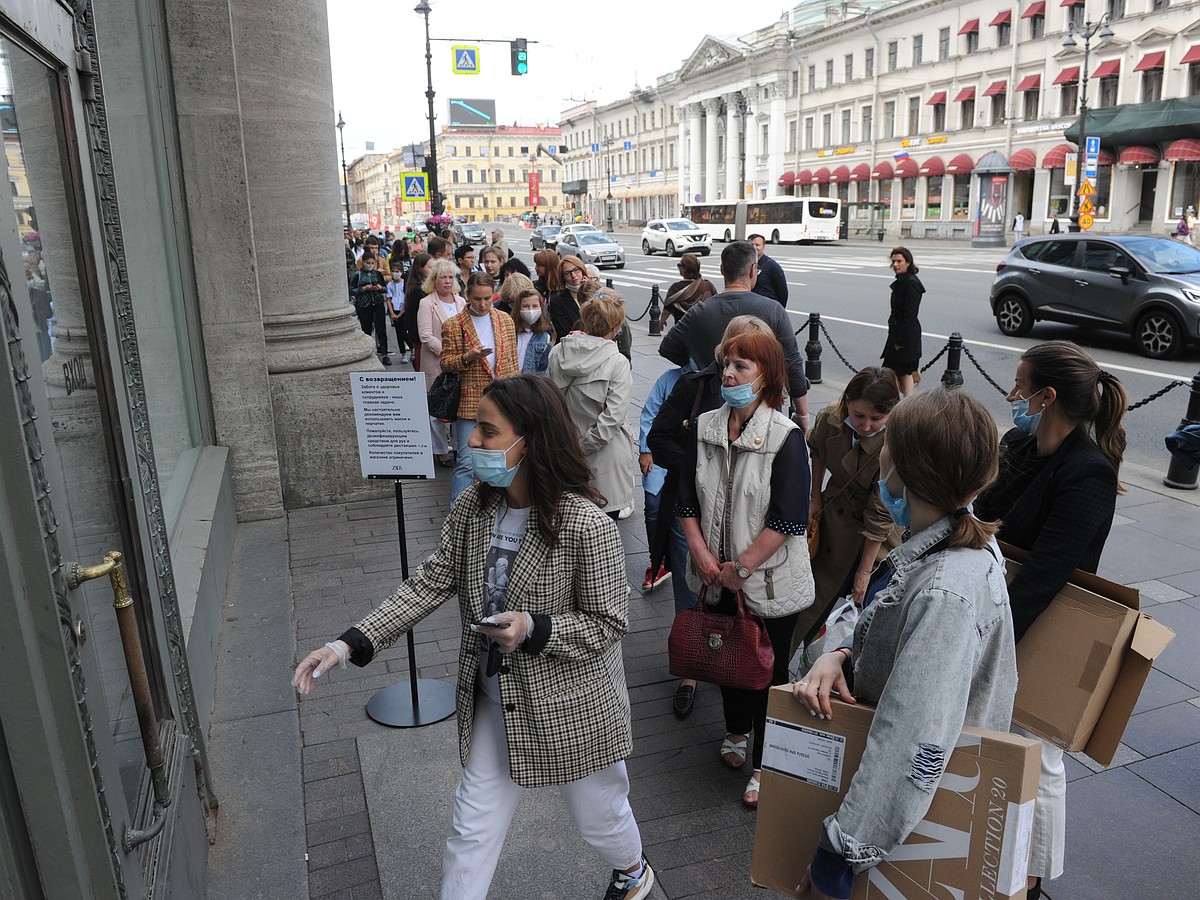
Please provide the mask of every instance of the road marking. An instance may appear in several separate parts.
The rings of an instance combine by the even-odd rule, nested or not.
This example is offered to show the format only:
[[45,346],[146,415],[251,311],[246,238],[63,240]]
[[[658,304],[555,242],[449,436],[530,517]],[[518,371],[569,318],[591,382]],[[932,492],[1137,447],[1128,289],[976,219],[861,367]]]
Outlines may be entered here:
[[[1188,378],[1178,375],[1128,366],[1096,359],[1097,363],[1107,370],[1114,370],[1164,379],[1174,381],[1189,382]],[[1019,347],[978,340],[973,338],[969,340],[964,337],[964,343],[972,347],[985,347],[1019,354],[1024,352],[1028,347]],[[821,314],[822,321],[830,321],[887,331],[887,325],[837,317]],[[922,331],[923,336],[946,340],[947,335]],[[788,309],[789,314],[807,319],[809,313]]]

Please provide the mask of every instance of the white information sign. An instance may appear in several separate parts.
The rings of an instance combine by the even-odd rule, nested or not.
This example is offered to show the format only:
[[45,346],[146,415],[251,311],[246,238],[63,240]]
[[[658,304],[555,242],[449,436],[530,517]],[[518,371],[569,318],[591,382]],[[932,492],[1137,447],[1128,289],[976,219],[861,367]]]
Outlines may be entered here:
[[397,478],[434,477],[434,471],[425,379],[422,372],[351,372],[350,377],[355,415],[361,470],[364,477],[377,476]]
[[762,768],[835,792],[840,791],[846,741],[843,736],[767,717]]

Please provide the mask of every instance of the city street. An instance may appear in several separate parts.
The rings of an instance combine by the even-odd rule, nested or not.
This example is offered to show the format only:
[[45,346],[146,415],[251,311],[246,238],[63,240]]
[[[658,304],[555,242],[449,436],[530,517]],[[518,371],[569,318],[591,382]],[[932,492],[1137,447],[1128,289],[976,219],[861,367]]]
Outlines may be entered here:
[[[909,244],[926,288],[920,316],[925,337],[923,365],[943,348],[950,333],[958,330],[979,363],[1007,392],[1021,352],[1039,342],[1057,338],[1073,340],[1091,351],[1102,366],[1122,379],[1133,404],[1176,380],[1189,381],[1200,368],[1200,348],[1190,346],[1178,360],[1154,361],[1138,355],[1127,335],[1040,322],[1026,338],[1010,338],[1000,334],[989,308],[988,295],[996,264],[1005,256],[1007,249],[972,249],[968,243],[927,245],[919,240]],[[788,308],[798,329],[806,323],[809,312],[819,312],[836,346],[855,368],[878,362],[885,334],[891,276],[887,263],[890,246],[859,240],[827,245],[769,245],[766,252],[780,263],[788,279],[790,294]],[[1127,462],[1165,473],[1167,459],[1162,437],[1177,427],[1187,405],[1187,387],[1182,387],[1130,414],[1125,423],[1129,439]],[[649,299],[651,286],[658,283],[662,295],[677,277],[676,260],[662,255],[642,256],[639,231],[617,229],[614,235],[626,250],[626,268],[601,271],[625,297],[630,317],[640,315]],[[964,355],[962,366],[966,387],[986,402],[1001,422],[1007,421],[1010,409],[1002,394],[989,385]],[[851,374],[822,335],[824,383],[840,388]],[[508,243],[532,266],[527,229],[505,226]],[[711,256],[702,259],[702,274],[720,288],[719,256],[724,244],[714,243]],[[945,369],[944,356],[925,376],[938,379]],[[799,335],[802,350],[808,334]],[[645,320],[634,327],[646,328]]]

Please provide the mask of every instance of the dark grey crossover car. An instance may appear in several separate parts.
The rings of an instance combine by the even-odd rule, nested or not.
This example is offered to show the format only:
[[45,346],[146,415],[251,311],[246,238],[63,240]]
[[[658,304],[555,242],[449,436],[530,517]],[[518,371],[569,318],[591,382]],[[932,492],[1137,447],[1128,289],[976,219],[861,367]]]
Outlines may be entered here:
[[1172,358],[1181,353],[1186,343],[1200,340],[1200,250],[1180,241],[1164,237],[1095,235],[1081,233],[1029,238],[1020,241],[998,266],[989,300],[1001,333],[1022,337],[1040,320],[1069,323],[1130,333],[1142,355],[1154,358]]

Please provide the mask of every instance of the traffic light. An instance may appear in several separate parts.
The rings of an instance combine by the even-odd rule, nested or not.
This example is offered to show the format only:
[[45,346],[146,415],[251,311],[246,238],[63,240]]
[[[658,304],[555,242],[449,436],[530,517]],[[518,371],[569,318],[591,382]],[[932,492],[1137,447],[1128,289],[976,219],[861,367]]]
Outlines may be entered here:
[[516,39],[510,42],[511,69],[512,74],[518,76],[527,74],[528,70],[528,61],[527,40],[523,39]]

